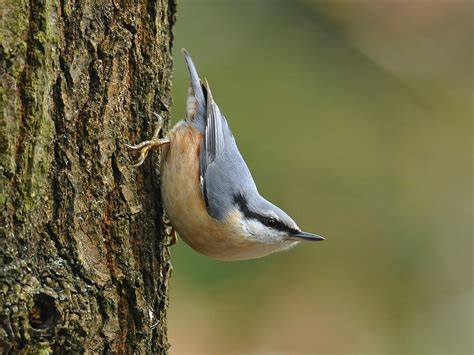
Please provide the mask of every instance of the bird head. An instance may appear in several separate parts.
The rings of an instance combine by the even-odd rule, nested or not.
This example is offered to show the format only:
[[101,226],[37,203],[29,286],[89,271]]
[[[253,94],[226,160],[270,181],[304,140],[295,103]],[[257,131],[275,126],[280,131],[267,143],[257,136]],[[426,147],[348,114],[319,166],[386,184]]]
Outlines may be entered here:
[[266,244],[285,244],[289,247],[294,245],[301,241],[320,241],[325,239],[321,236],[302,231],[290,216],[278,207],[258,195],[250,197],[240,193],[234,196],[234,202],[240,213],[241,217],[239,222],[246,235],[250,238]]

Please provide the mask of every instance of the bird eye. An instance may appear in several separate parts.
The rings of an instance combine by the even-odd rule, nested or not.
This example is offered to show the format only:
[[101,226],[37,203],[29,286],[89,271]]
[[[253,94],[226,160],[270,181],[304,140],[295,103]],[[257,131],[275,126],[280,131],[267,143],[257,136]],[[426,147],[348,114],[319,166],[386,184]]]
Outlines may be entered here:
[[277,222],[276,219],[272,218],[274,217],[269,217],[267,221],[267,225],[270,227],[274,227],[275,226]]

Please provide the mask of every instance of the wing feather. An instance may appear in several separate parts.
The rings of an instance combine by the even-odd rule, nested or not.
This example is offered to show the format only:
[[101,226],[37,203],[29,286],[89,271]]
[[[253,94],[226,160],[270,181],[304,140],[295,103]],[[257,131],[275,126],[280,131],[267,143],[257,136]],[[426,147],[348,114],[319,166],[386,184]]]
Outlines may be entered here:
[[213,217],[220,220],[225,218],[234,205],[234,199],[236,195],[244,191],[249,192],[257,192],[256,187],[250,172],[238,149],[234,138],[226,119],[213,99],[209,85],[206,80],[205,88],[207,93],[206,102],[206,123],[205,136],[201,148],[200,156],[201,178],[201,187],[209,214]]
[[206,80],[206,87],[207,95],[206,104],[207,108],[206,117],[206,124],[204,144],[204,149],[201,153],[201,175],[205,177],[207,167],[215,161],[217,157],[225,153],[228,148],[234,141],[232,133],[228,126],[227,122],[213,98],[209,85]]

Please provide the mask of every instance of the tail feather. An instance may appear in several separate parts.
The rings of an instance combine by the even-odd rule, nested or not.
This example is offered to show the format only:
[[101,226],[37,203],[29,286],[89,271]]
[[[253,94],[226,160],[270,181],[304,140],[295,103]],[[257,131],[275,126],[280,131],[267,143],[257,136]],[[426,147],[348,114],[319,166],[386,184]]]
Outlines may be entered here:
[[183,48],[182,50],[188,69],[190,76],[191,83],[190,84],[190,89],[188,93],[187,108],[187,119],[192,122],[194,126],[195,126],[201,130],[205,129],[206,102],[206,98],[203,85],[200,79],[196,68],[192,59],[187,50]]

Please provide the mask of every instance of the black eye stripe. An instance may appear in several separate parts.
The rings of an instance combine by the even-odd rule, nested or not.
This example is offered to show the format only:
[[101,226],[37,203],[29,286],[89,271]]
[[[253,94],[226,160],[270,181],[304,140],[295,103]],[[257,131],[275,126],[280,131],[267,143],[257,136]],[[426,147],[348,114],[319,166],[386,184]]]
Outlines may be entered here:
[[271,228],[281,231],[289,233],[289,234],[293,233],[297,233],[298,231],[293,228],[290,227],[283,223],[283,222],[276,220],[275,225],[271,226]]
[[[282,222],[272,217],[265,216],[252,211],[249,209],[247,200],[243,194],[239,193],[234,195],[234,203],[239,206],[239,208],[245,217],[250,219],[254,219],[260,221],[264,225],[266,225],[276,230],[289,233],[290,234],[300,232],[295,229],[288,226]],[[269,219],[273,219],[272,225],[269,225]]]
[[267,219],[268,218],[252,211],[248,208],[248,202],[244,195],[240,193],[234,195],[234,203],[239,206],[240,209],[244,216],[250,219],[254,219],[259,221],[263,224],[266,225]]

